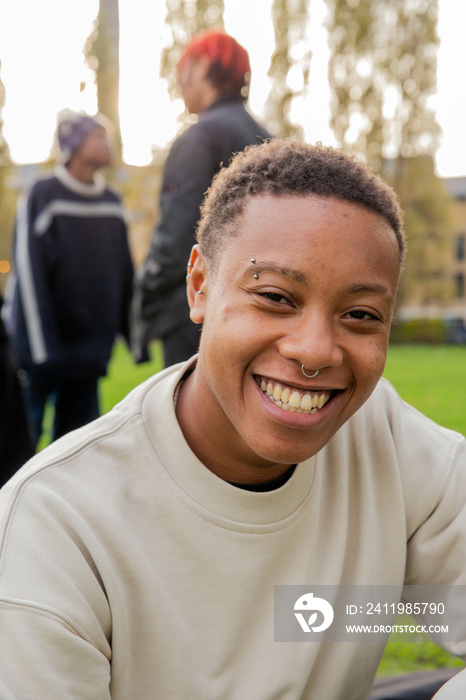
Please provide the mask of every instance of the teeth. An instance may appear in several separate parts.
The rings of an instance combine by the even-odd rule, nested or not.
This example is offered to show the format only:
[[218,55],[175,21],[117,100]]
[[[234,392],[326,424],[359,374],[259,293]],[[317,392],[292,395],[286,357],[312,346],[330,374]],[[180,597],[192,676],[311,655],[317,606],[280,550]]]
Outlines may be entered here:
[[306,410],[311,410],[313,406],[313,400],[310,394],[305,394],[302,398],[300,408]]
[[329,399],[331,394],[327,391],[314,393],[306,393],[303,395],[297,390],[291,390],[287,387],[283,388],[279,383],[274,384],[271,380],[260,379],[260,388],[275,404],[283,410],[291,412],[310,414],[315,413],[325,405]]

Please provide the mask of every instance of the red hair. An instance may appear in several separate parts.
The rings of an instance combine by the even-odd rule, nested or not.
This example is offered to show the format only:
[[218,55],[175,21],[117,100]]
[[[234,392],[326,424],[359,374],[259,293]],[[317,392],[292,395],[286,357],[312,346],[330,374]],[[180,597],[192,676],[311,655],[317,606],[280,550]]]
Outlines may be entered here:
[[186,60],[190,58],[195,59],[207,57],[210,64],[208,76],[212,83],[223,92],[237,92],[242,93],[243,89],[249,84],[250,64],[247,51],[232,37],[218,30],[207,30],[195,36],[185,48],[178,65],[178,71],[181,70]]

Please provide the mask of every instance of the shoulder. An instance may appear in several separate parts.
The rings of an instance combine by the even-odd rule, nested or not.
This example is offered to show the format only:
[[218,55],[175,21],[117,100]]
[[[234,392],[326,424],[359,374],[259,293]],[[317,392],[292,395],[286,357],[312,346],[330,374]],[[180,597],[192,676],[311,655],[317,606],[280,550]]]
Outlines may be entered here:
[[246,125],[255,125],[258,131],[269,134],[250,114],[242,101],[236,100],[237,101],[221,102],[211,107],[200,114],[197,121],[189,126],[186,130],[179,135],[172,145],[172,151],[190,144],[195,144],[200,139],[210,139],[213,132],[219,132],[229,135],[232,129],[236,130]]
[[409,462],[416,458],[426,465],[440,464],[445,471],[445,466],[453,460],[458,451],[464,448],[465,440],[463,435],[440,425],[403,400],[392,385],[386,379],[382,378],[364,406],[349,420],[358,429],[363,422],[370,431],[367,435],[369,440],[378,440],[383,439],[391,444],[401,463]]
[[200,115],[198,124],[200,129],[209,129],[216,128],[226,132],[233,125],[238,125],[253,121],[252,117],[247,110],[243,102],[239,100],[234,101],[221,102],[207,110]]
[[241,100],[234,100],[219,103],[200,115],[199,124],[205,128],[217,128],[228,133],[232,129],[243,130],[245,129],[254,131],[258,137],[265,139],[271,137],[270,133],[264,126],[260,124],[248,110],[246,104]]
[[61,188],[58,178],[52,173],[47,173],[32,182],[26,189],[24,193],[28,198],[45,198],[47,197],[52,198],[58,195]]
[[107,183],[104,190],[103,194],[108,200],[116,202],[120,204],[122,203],[122,199],[120,193],[111,185]]
[[126,221],[126,217],[123,202],[121,197],[117,191],[113,186],[107,184],[101,193],[96,197],[91,199],[90,202],[95,204],[97,209],[102,209],[102,215],[106,212],[112,216],[116,215],[124,221]]
[[190,125],[176,137],[170,148],[168,158],[172,157],[181,151],[198,143],[205,130],[201,121],[199,120]]
[[201,121],[197,121],[180,134],[171,145],[164,167],[164,180],[170,182],[188,179],[192,182],[198,181],[198,176],[202,169],[208,166],[211,168],[215,168],[215,157],[213,151],[213,146],[212,131],[205,128]]
[[404,437],[407,432],[414,430],[414,435],[427,435],[438,444],[443,444],[453,449],[465,441],[464,435],[440,425],[402,399],[392,384],[382,377],[368,402],[367,410],[370,412],[376,410],[385,414],[394,437]]
[[367,403],[348,421],[348,428],[352,441],[373,465],[374,472],[381,469],[389,471],[398,479],[410,512],[419,514],[416,520],[421,519],[434,508],[450,485],[460,479],[466,480],[466,442],[464,436],[459,433],[441,426],[404,401],[388,381],[382,378]]
[[335,469],[341,469],[342,465],[347,465],[348,477],[354,486],[363,483],[376,502],[377,493],[384,503],[391,503],[393,512],[405,513],[407,534],[409,538],[441,503],[451,503],[452,494],[458,491],[458,485],[463,484],[459,490],[466,492],[466,442],[464,436],[439,425],[405,402],[387,380],[381,379],[369,399],[340,429],[323,449],[322,458]]
[[102,507],[108,496],[116,490],[126,489],[126,485],[138,483],[138,477],[153,470],[154,455],[151,440],[144,413],[148,400],[154,415],[153,421],[157,421],[157,413],[166,413],[166,406],[152,402],[152,397],[165,392],[168,400],[178,381],[177,366],[160,372],[133,389],[125,398],[110,411],[93,422],[64,436],[39,453],[20,469],[0,491],[0,543],[11,520],[22,504],[27,503],[27,510],[31,511],[31,504],[58,502],[71,504],[79,502],[87,508],[92,501],[96,508]]

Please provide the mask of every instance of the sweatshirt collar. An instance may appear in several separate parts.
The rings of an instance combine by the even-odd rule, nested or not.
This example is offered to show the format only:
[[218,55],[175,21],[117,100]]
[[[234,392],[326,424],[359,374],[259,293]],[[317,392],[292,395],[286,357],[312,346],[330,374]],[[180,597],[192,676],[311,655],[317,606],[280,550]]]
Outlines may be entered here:
[[154,461],[159,464],[159,474],[166,485],[178,499],[183,501],[188,508],[224,527],[236,529],[263,526],[274,529],[285,527],[292,518],[300,516],[301,508],[311,492],[315,474],[315,456],[297,466],[292,475],[281,488],[266,492],[254,492],[241,489],[221,479],[205,467],[192,452],[186,442],[176,418],[173,398],[177,385],[197,360],[193,359],[184,365],[176,365],[161,372],[147,386],[148,390],[142,404],[142,418],[153,450],[159,458]]
[[54,174],[57,178],[66,188],[79,195],[95,197],[100,195],[104,190],[106,185],[105,180],[99,172],[96,172],[94,176],[94,182],[89,184],[81,181],[74,177],[64,165],[57,165],[54,170]]

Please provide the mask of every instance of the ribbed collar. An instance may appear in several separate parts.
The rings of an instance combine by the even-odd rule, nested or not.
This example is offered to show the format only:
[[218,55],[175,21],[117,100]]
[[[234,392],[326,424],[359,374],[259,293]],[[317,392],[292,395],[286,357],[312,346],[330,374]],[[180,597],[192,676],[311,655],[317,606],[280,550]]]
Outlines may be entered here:
[[75,178],[64,165],[57,165],[54,170],[54,174],[66,188],[77,194],[85,196],[94,197],[99,196],[104,190],[106,185],[105,180],[102,175],[98,172],[95,173],[93,183],[85,183]]

